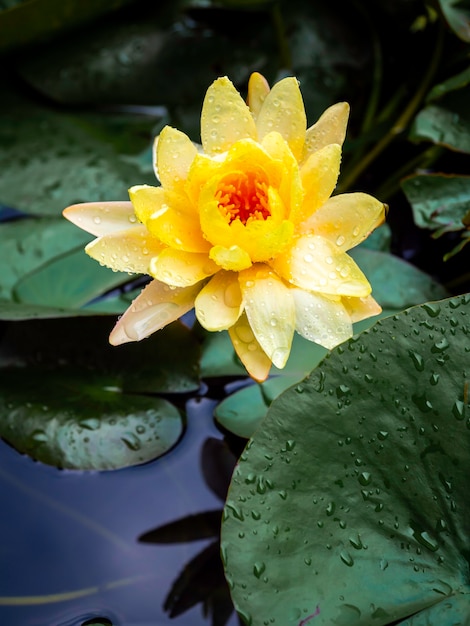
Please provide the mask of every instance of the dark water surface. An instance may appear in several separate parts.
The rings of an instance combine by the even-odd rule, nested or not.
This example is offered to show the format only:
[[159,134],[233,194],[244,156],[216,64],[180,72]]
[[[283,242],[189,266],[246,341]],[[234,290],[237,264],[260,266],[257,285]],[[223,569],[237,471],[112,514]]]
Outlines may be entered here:
[[[169,590],[187,563],[214,540],[208,539],[162,545],[138,542],[139,537],[160,526],[194,514],[222,509],[222,501],[208,486],[201,469],[202,451],[209,438],[223,439],[213,422],[212,414],[215,402],[207,397],[189,399],[186,406],[187,428],[180,443],[165,456],[145,465],[111,472],[80,472],[59,470],[33,461],[0,441],[0,626],[79,626],[94,617],[108,618],[114,626],[196,626],[210,624],[211,620],[203,616],[201,603],[172,619],[163,608]],[[235,626],[237,619],[233,613],[228,624]]]

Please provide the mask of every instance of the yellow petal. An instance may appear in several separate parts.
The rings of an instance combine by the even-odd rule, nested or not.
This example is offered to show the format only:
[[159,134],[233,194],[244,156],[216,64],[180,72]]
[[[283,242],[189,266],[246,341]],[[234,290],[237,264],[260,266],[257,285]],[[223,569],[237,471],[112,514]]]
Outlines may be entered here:
[[170,248],[165,248],[158,256],[151,259],[149,273],[158,280],[172,286],[183,287],[193,285],[217,272],[220,268],[204,253],[196,253],[181,251]]
[[254,335],[264,351],[277,368],[283,368],[289,356],[295,327],[295,308],[291,291],[277,275],[264,264],[257,264],[239,274],[239,279],[247,316]]
[[301,168],[300,171],[304,193],[304,198],[301,210],[297,218],[297,222],[302,222],[312,215],[316,210],[324,204],[334,190],[336,185],[339,174],[341,157],[341,147],[337,144],[330,144],[311,155]]
[[275,258],[270,264],[278,274],[291,283],[305,290],[336,296],[367,297],[371,291],[370,285],[363,273],[352,259],[347,254],[340,251],[336,245],[321,237],[310,234],[306,234],[297,238],[289,250]]
[[161,187],[157,187],[148,185],[135,185],[129,189],[129,195],[136,214],[138,218],[142,223],[146,224],[147,220],[152,216],[156,216],[164,213],[168,208],[165,190]]
[[158,177],[163,187],[170,189],[181,189],[187,177],[191,165],[197,153],[197,149],[188,137],[182,132],[169,126],[165,126],[155,142],[155,158]]
[[303,152],[306,129],[306,116],[303,102],[297,79],[289,77],[276,83],[266,97],[257,118],[256,124],[259,140],[262,140],[265,135],[272,131],[278,131],[289,145],[296,159],[300,160]]
[[293,296],[296,310],[296,331],[305,338],[318,344],[330,349],[343,342],[352,336],[352,322],[347,310],[340,300],[338,301],[319,294],[295,288],[291,288],[291,292]]
[[311,154],[332,143],[339,144],[341,147],[345,138],[350,108],[348,103],[344,102],[340,102],[326,109],[316,123],[307,129],[303,156],[303,160],[307,159]]
[[139,226],[132,203],[128,201],[112,201],[110,202],[96,202],[82,203],[69,206],[63,211],[63,215],[71,222],[82,229],[98,237],[112,232],[129,229],[132,225]]
[[164,246],[152,237],[144,226],[140,226],[126,231],[120,231],[103,236],[95,240],[86,246],[85,250],[89,256],[96,260],[101,264],[118,271],[133,273],[149,274],[149,266],[151,258],[157,255],[163,250]]
[[201,116],[201,140],[205,152],[210,155],[214,155],[227,151],[232,144],[240,139],[247,138],[256,139],[257,135],[255,124],[248,107],[230,80],[226,76],[218,79],[208,88],[203,104]]
[[382,309],[372,296],[368,296],[364,298],[343,297],[342,302],[351,318],[352,322],[358,322],[381,313]]
[[270,90],[267,80],[259,72],[255,72],[250,75],[248,86],[248,105],[255,121]]
[[296,218],[300,213],[304,195],[298,164],[287,143],[278,132],[274,131],[265,135],[262,141],[262,146],[271,157],[282,164],[282,176],[277,186],[279,195],[287,209],[287,216],[295,222]]
[[216,246],[212,247],[209,254],[210,258],[219,266],[226,270],[239,271],[250,267],[252,263],[251,259],[248,253],[237,245],[233,245],[229,248],[217,244]]
[[174,192],[168,191],[162,187],[154,187],[146,185],[133,186],[129,191],[136,213],[152,235],[170,247],[191,252],[208,252],[210,245],[203,236],[200,226],[199,217],[194,207],[190,207],[190,203],[184,195]]
[[195,303],[195,309],[197,318],[203,327],[210,331],[217,331],[226,330],[236,323],[243,309],[242,301],[242,297],[237,274],[233,272],[220,271],[202,288],[197,297]]
[[177,319],[193,308],[196,295],[201,288],[200,284],[185,288],[172,288],[167,285],[155,280],[146,286],[118,321],[110,335],[109,341],[113,345],[118,345],[132,341],[140,341]]
[[271,361],[261,347],[255,337],[245,314],[243,313],[238,320],[228,331],[235,350],[240,359],[251,377],[259,382],[265,381],[269,373],[271,365]]
[[338,195],[330,198],[302,225],[302,229],[306,231],[310,230],[335,244],[338,249],[345,251],[359,244],[378,226],[384,221],[386,205],[366,193],[351,193]]

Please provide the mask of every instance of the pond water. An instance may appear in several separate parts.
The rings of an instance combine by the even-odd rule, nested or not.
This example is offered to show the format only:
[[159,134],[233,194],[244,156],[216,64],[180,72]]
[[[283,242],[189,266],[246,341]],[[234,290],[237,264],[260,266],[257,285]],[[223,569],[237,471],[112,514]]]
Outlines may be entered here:
[[[213,542],[218,541],[217,537],[166,544],[139,541],[139,537],[161,526],[207,511],[221,511],[223,504],[222,494],[208,484],[211,476],[217,481],[217,470],[207,454],[223,445],[223,436],[215,426],[212,415],[216,401],[208,397],[191,397],[186,404],[187,425],[184,435],[176,447],[163,457],[145,465],[110,472],[80,472],[59,470],[31,460],[0,440],[0,489],[2,504],[0,519],[0,625],[5,626],[81,626],[95,621],[116,626],[198,626],[212,623],[210,616],[204,617],[201,602],[172,619],[164,608],[165,599],[186,565]],[[200,571],[196,571],[194,580],[180,597],[180,610],[188,593],[204,596],[204,587],[211,588],[213,573],[222,585],[209,561]],[[189,519],[179,534],[183,540],[195,529]],[[232,626],[239,623],[233,612],[227,623]]]

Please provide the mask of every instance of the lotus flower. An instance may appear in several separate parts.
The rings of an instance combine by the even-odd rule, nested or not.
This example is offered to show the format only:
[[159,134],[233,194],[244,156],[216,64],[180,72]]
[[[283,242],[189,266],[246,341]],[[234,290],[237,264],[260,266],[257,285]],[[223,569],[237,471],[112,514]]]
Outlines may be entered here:
[[129,190],[131,202],[86,203],[72,206],[63,211],[66,218],[98,237],[85,248],[87,253],[102,264],[121,271],[146,274],[153,278],[116,324],[109,341],[115,345],[143,339],[194,308],[199,323],[210,332],[228,330],[233,346],[250,375],[259,382],[268,376],[271,364],[283,369],[289,356],[294,332],[329,349],[352,336],[352,323],[379,313],[380,307],[372,297],[370,283],[346,251],[363,241],[384,219],[384,204],[364,193],[332,195],[336,185],[349,111],[348,103],[338,103],[327,109],[316,123],[307,129],[305,109],[297,80],[291,76],[276,83],[271,90],[262,75],[254,73],[249,80],[247,104],[227,77],[219,78],[210,86],[204,100],[201,117],[201,147],[194,144],[185,133],[166,125],[155,142],[154,163],[160,186],[136,185]]

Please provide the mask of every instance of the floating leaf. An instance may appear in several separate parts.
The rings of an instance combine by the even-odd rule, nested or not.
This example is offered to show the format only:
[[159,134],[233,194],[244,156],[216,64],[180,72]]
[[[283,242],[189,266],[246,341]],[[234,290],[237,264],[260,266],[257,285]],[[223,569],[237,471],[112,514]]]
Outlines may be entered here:
[[62,255],[72,249],[82,248],[90,240],[90,236],[61,218],[27,218],[0,224],[0,246],[2,253],[2,271],[0,275],[0,297],[6,299],[12,299],[14,285],[24,277],[53,259]]
[[470,42],[470,4],[469,0],[438,0],[439,6],[449,25],[459,38],[466,42]]
[[222,554],[235,605],[247,623],[256,626],[271,622],[291,626],[313,623],[381,626],[399,621],[410,626],[439,626],[467,622],[470,591],[467,574],[469,553],[468,518],[470,511],[468,492],[470,433],[468,347],[470,299],[469,295],[421,305],[380,321],[371,328],[335,349],[301,385],[285,392],[273,404],[263,424],[246,447],[235,470],[224,511]]
[[349,252],[368,278],[372,286],[372,293],[383,309],[389,312],[401,311],[410,306],[431,300],[444,298],[449,295],[443,286],[430,276],[404,260],[394,255],[378,251],[365,249],[361,246]]
[[446,232],[460,230],[464,228],[463,220],[470,211],[470,176],[456,176],[436,174],[412,176],[402,181],[402,187],[413,210],[414,222],[421,228],[428,228],[436,231],[436,237]]
[[180,413],[169,401],[148,395],[160,392],[170,393],[191,391],[198,388],[197,370],[198,348],[189,330],[180,324],[173,324],[144,342],[113,348],[106,343],[112,323],[108,318],[76,318],[12,323],[6,327],[0,347],[0,435],[17,449],[45,463],[75,469],[112,469],[145,462],[158,457],[174,445],[181,436],[183,427]]
[[20,302],[42,306],[47,305],[75,309],[83,306],[95,298],[99,297],[105,292],[128,281],[129,275],[122,272],[112,272],[94,261],[80,248],[43,265],[17,282],[13,290],[15,299]]
[[470,82],[470,68],[467,68],[461,72],[434,86],[429,93],[426,99],[427,102],[432,102],[441,98],[448,93],[458,89],[461,89],[468,86]]
[[411,140],[425,139],[431,141],[436,144],[444,146],[456,151],[470,153],[470,119],[468,116],[468,101],[466,104],[466,111],[455,110],[443,106],[429,105],[419,112],[414,121],[411,131]]
[[[70,115],[29,106],[17,112],[3,112],[0,128],[0,158],[4,164],[0,171],[0,202],[30,214],[58,216],[66,206],[80,202],[113,200],[128,199],[128,188],[137,181],[142,184],[155,184],[155,177],[152,169],[150,148],[155,134],[154,130],[159,118],[124,115]],[[148,150],[146,167],[139,160],[139,153]]]
[[[34,305],[15,302],[7,299],[0,299],[0,320],[11,321],[21,321],[33,319],[41,319],[46,318],[50,319],[64,317],[88,316],[98,314],[95,310],[82,309],[78,310],[73,310],[47,306]],[[112,310],[109,308],[108,313]]]
[[22,45],[33,43],[55,35],[64,29],[69,29],[94,17],[104,14],[130,2],[132,0],[104,0],[98,3],[88,0],[24,0],[7,3],[7,10],[0,11],[0,47],[4,50],[16,48]]
[[32,368],[24,369],[2,369],[0,381],[0,435],[20,452],[27,454],[36,460],[62,468],[104,470],[115,469],[147,462],[160,456],[173,447],[180,437],[183,429],[181,417],[177,409],[167,400],[122,393],[121,389],[113,384],[113,380],[95,373],[91,377],[89,372],[58,371],[50,372]]

